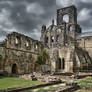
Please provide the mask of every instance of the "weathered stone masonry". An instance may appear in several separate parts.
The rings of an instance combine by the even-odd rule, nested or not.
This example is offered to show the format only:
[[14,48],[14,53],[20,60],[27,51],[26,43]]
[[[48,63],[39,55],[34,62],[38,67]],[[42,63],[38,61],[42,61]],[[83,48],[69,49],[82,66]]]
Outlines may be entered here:
[[46,49],[50,57],[49,61],[51,72],[76,72],[84,70],[91,70],[92,68],[92,49],[87,47],[92,47],[91,40],[92,42],[92,36],[81,37],[82,33],[80,25],[77,24],[77,10],[75,6],[70,6],[68,7],[62,8],[57,10],[57,25],[54,24],[54,20],[52,20],[52,23],[47,29],[45,25],[42,26],[41,35],[40,41],[33,40],[33,39],[29,37],[22,34],[16,32],[12,32],[12,33],[7,35],[5,40],[3,41],[5,42],[0,43],[0,70],[4,70],[11,74],[12,73],[24,74],[25,73],[30,73],[38,70],[36,65],[37,57],[41,52],[41,49],[44,48]]
[[0,63],[1,67],[0,68],[8,72],[9,73],[17,73],[21,74],[25,73],[29,73],[33,72],[35,67],[35,63],[37,59],[37,57],[41,51],[42,46],[40,42],[32,39],[24,35],[14,32],[12,33],[7,35],[7,36],[2,46],[0,46],[0,50],[1,54],[0,52],[1,59],[0,61],[1,65]]
[[81,33],[81,28],[77,23],[77,10],[75,6],[71,6],[69,7],[62,8],[57,10],[57,25],[54,25],[54,23],[52,20],[52,25],[50,25],[47,29],[45,25],[42,26],[42,31],[41,40],[45,45],[45,46],[47,49],[50,55],[51,67],[51,71],[54,72],[72,72],[76,71],[87,70],[92,67],[92,61],[90,57],[88,52],[79,45],[80,43],[84,42],[81,40],[79,44],[79,40],[83,38],[78,38],[78,35],[82,34]]

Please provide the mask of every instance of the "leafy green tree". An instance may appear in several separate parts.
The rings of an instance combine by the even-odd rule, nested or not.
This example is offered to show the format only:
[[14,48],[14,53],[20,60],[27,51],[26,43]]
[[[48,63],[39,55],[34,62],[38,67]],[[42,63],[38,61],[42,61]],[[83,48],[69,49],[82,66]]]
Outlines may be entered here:
[[40,65],[46,64],[46,61],[49,60],[49,56],[47,52],[46,53],[46,49],[44,49],[40,52],[42,53],[37,57],[37,62],[35,63],[38,63]]

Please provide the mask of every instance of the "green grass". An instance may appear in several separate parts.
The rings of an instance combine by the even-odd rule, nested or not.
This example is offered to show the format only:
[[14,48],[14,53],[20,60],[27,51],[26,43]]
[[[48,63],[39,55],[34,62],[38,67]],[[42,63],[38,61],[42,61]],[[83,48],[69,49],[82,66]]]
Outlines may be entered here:
[[37,84],[38,84],[42,83],[38,81],[24,80],[23,79],[16,77],[3,77],[1,78],[0,79],[0,90],[6,89],[9,88],[13,88],[17,87],[26,86]]
[[71,79],[73,78],[69,79],[71,78],[63,79],[63,80],[67,82],[73,81],[76,82],[81,86],[86,86],[90,87],[91,86],[92,88],[92,77],[90,77],[92,76],[81,79]]
[[[81,86],[83,86],[92,87],[92,77],[85,77],[87,78],[79,79],[71,79],[69,78],[65,79],[66,82],[71,81],[75,81],[76,82]],[[91,90],[87,90],[81,89],[79,90],[75,92],[92,92]],[[43,92],[47,90],[43,89],[46,87],[41,87],[43,88],[38,88],[38,91],[36,92]],[[49,89],[52,90],[57,88],[61,86],[56,87],[50,86],[49,85]],[[27,91],[22,91],[25,92],[33,92],[33,90],[25,90]]]
[[[84,87],[82,86],[87,87],[92,87],[92,76],[89,77],[88,77],[81,79],[74,79],[70,78],[62,79],[67,82],[73,81],[76,82],[81,86]],[[77,92],[92,92],[92,90],[91,89],[87,90],[81,89],[76,91]]]
[[82,90],[75,91],[78,92],[92,92],[91,90],[86,90],[80,89]]
[[[23,80],[24,79],[18,78],[18,77],[2,77],[2,78],[0,78],[0,90],[7,89],[7,88],[15,88],[15,87],[21,87],[21,86],[29,86],[29,85],[40,84],[41,82],[38,81],[31,81],[31,80]],[[87,77],[83,79],[66,79],[66,81],[70,81],[72,80],[78,83],[80,86],[87,86],[87,87],[92,87],[92,77]],[[92,92],[92,91],[88,90],[81,89],[75,92]],[[44,89],[44,87],[41,88],[39,88],[38,92],[43,92]],[[53,89],[58,87],[49,86],[49,89]],[[32,92],[32,90],[27,90],[23,92]],[[59,86],[58,86],[59,87]]]
[[85,78],[80,80],[76,80],[77,83],[81,86],[83,86],[92,87],[92,77],[87,77]]

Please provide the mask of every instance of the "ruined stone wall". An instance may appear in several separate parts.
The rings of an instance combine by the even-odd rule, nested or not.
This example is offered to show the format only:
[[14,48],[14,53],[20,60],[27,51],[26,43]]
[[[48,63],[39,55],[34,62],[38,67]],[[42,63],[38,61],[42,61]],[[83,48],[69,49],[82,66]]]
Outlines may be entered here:
[[[75,6],[69,6],[71,7],[67,7],[60,9],[57,10],[57,25],[54,25],[53,21],[52,23],[47,29],[45,25],[42,26],[41,35],[41,42],[36,40],[34,40],[31,38],[22,34],[15,32],[8,34],[5,40],[4,44],[0,45],[0,68],[1,68],[8,71],[8,73],[12,73],[13,65],[17,66],[17,72],[20,74],[33,72],[35,67],[35,63],[37,60],[37,56],[41,53],[41,49],[44,48],[46,49],[49,54],[50,57],[51,71],[58,71],[56,70],[63,72],[73,72],[74,67],[81,69],[85,66],[87,67],[88,64],[92,64],[88,62],[90,62],[90,57],[92,57],[92,48],[91,50],[92,45],[91,40],[92,42],[92,37],[87,38],[83,38],[77,39],[78,45],[75,44],[76,39],[76,35],[80,34],[81,32],[81,28],[77,23],[77,11]],[[69,19],[68,21],[64,20],[64,19],[67,14]],[[77,50],[76,48],[77,46]],[[89,56],[88,54],[89,52]]]
[[73,63],[74,56],[74,52],[75,54],[74,49],[75,48],[66,47],[62,46],[64,47],[58,48],[54,47],[54,48],[49,49],[50,60],[51,64],[51,71],[54,72],[73,72],[73,68],[74,66],[73,65],[74,61]]
[[83,37],[85,38],[81,38],[77,40],[79,44],[80,48],[81,47],[88,52],[90,57],[92,58],[92,37]]
[[7,35],[6,43],[6,47],[9,48],[17,49],[20,50],[27,51],[31,52],[40,53],[41,49],[41,45],[42,46],[40,42],[32,39],[32,38],[29,37],[21,34],[19,33],[14,32],[12,33]]
[[10,74],[12,71],[12,65],[15,64],[17,65],[18,73],[28,73],[32,72],[34,67],[34,63],[35,63],[37,58],[37,54],[32,53],[18,50],[12,49],[6,49],[6,62],[4,66],[5,66],[5,70],[7,70]]
[[5,47],[0,46],[0,70],[3,70],[4,68],[5,56]]
[[[54,25],[52,21],[52,25],[50,25],[47,29],[46,26],[42,26],[42,31],[41,40],[45,45],[45,47],[49,49],[49,52],[51,64],[51,70],[53,71],[68,72],[73,72],[74,62],[74,58],[77,58],[73,56],[75,55],[75,43],[76,42],[74,42],[76,38],[75,38],[77,34],[81,33],[81,29],[79,25],[77,23],[77,10],[75,6],[71,6],[63,8],[57,10],[57,25]],[[65,17],[66,15],[68,19],[66,20],[65,20],[66,18]]]
[[11,72],[15,70],[11,70],[13,69],[13,65],[16,65],[16,71],[18,74],[29,73],[33,72],[35,67],[35,64],[37,60],[37,56],[40,54],[41,50],[43,47],[43,45],[38,41],[34,40],[29,37],[26,36],[19,33],[14,32],[12,33],[7,35],[6,39],[5,40],[5,45],[0,47],[0,56],[4,57],[3,58],[3,60],[0,60],[0,66],[2,66],[1,69],[7,71],[9,73],[13,73]]
[[41,41],[44,43],[45,47],[47,47],[51,48],[55,47],[60,48],[58,47],[64,46],[65,42],[65,34],[64,36],[65,30],[65,24],[60,25],[62,26],[58,26],[52,25],[44,31],[44,32],[41,37]]

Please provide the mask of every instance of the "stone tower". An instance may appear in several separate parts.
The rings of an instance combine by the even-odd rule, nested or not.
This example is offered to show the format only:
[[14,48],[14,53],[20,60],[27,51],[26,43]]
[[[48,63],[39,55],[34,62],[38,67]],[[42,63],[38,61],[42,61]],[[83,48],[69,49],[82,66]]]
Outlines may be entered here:
[[57,26],[63,26],[64,22],[66,24],[65,29],[67,35],[72,37],[75,38],[78,33],[81,33],[81,29],[79,25],[77,23],[77,10],[75,6],[71,6],[63,8],[57,10]]
[[57,25],[54,25],[54,21],[52,19],[52,23],[46,30],[46,26],[44,25],[42,26],[42,30],[41,34],[42,33],[41,37],[41,41],[46,45],[44,46],[48,46],[49,48],[65,46],[65,45],[67,42],[67,36],[71,37],[75,39],[76,35],[80,33],[81,33],[81,29],[79,25],[77,23],[77,10],[75,6],[72,6],[63,8],[57,10]]
[[52,19],[52,23],[47,29],[45,25],[42,26],[41,37],[41,41],[42,41],[50,56],[51,68],[52,70],[50,71],[64,71],[68,72],[73,71],[74,58],[75,48],[75,40],[73,44],[72,45],[72,40],[76,39],[76,35],[80,34],[81,33],[81,29],[79,25],[77,23],[77,10],[75,6],[71,6],[63,8],[57,10],[57,25],[55,25],[53,20]]

